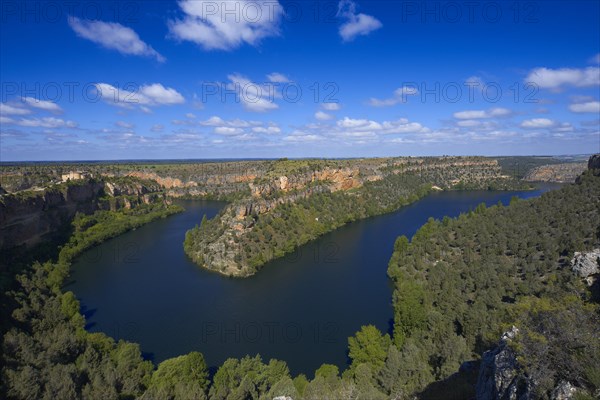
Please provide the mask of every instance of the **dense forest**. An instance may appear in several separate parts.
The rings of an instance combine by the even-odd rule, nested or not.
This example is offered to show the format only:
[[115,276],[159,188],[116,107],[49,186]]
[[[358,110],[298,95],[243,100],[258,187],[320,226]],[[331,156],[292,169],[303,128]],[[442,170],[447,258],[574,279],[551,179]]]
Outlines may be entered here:
[[[578,183],[528,201],[514,200],[509,207],[481,205],[472,212],[455,219],[431,220],[419,230],[410,242],[405,236],[397,239],[388,272],[395,283],[394,298],[394,344],[403,352],[411,351],[415,355],[414,364],[417,375],[405,381],[417,385],[410,389],[423,389],[427,383],[449,377],[466,360],[471,359],[493,345],[508,326],[515,324],[532,333],[520,336],[522,362],[532,375],[545,365],[551,372],[546,371],[547,379],[536,388],[539,398],[544,398],[548,389],[562,379],[593,390],[600,388],[600,369],[596,361],[600,357],[598,308],[585,302],[589,296],[579,279],[570,269],[570,261],[575,251],[590,250],[600,242],[600,178],[589,172],[581,177]],[[528,339],[552,343],[556,332],[572,333],[574,329],[589,329],[579,333],[595,339],[578,343],[579,350],[560,346],[560,339],[550,350],[562,363],[539,362],[543,356]],[[577,310],[580,320],[575,326],[565,317],[568,309]],[[554,325],[553,331],[539,321],[539,313]],[[569,362],[582,370],[560,367]]]
[[567,381],[579,388],[578,399],[590,398],[600,388],[598,299],[570,269],[569,263],[575,251],[589,250],[600,244],[600,177],[588,171],[574,184],[531,200],[513,200],[509,206],[480,207],[455,219],[431,220],[410,239],[398,237],[388,272],[394,283],[394,331],[384,334],[368,324],[348,340],[349,365],[345,371],[324,363],[312,376],[291,376],[284,360],[263,361],[259,355],[228,360],[212,374],[201,353],[194,352],[162,362],[156,367],[144,360],[138,344],[116,341],[101,333],[87,333],[78,302],[72,292],[63,292],[72,257],[88,246],[102,240],[121,225],[133,226],[144,221],[133,212],[123,211],[119,215],[104,212],[78,217],[73,221],[73,235],[56,260],[32,265],[17,277],[18,283],[5,299],[12,316],[2,344],[2,396],[12,399],[203,399],[271,399],[280,395],[295,399],[389,399],[432,398],[461,399],[474,397],[473,366],[465,368],[495,344],[502,333],[514,324],[520,331],[512,345],[518,356],[519,371],[529,380],[536,398],[547,398],[558,381]]

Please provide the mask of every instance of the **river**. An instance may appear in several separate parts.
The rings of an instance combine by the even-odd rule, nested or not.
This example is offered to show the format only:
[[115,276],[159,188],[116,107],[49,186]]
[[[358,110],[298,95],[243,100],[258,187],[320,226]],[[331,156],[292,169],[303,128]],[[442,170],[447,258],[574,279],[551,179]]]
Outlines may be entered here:
[[392,287],[386,272],[395,239],[403,234],[410,238],[429,217],[455,216],[474,208],[482,202],[491,205],[501,202],[506,205],[513,196],[530,198],[557,186],[546,185],[535,191],[513,192],[478,191],[462,192],[438,192],[393,213],[351,223],[299,248],[295,253],[269,263],[253,277],[242,279],[229,278],[201,269],[187,259],[182,246],[185,232],[199,222],[204,214],[211,219],[225,203],[202,201],[182,201],[185,212],[149,224],[110,240],[86,252],[74,262],[70,279],[64,290],[72,290],[80,300],[89,331],[106,333],[115,338],[138,342],[146,357],[156,362],[195,350],[203,353],[210,367],[216,367],[230,357],[260,354],[266,362],[272,357],[286,361],[293,374],[304,373],[310,377],[322,363],[336,364],[343,370],[347,362],[347,339],[364,325],[372,324],[385,332],[390,332],[393,313],[391,305]]

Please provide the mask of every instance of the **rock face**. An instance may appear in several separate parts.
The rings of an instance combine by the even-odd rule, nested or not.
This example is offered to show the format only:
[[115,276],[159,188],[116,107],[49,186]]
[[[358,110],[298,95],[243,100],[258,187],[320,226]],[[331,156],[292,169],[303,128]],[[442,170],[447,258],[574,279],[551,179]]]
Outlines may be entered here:
[[66,226],[77,212],[91,213],[98,208],[96,201],[103,191],[104,183],[90,182],[81,185],[67,186],[65,190],[49,189],[42,191],[17,195],[3,195],[0,202],[0,249],[3,250],[22,245],[29,247],[48,239]]
[[574,398],[576,392],[576,388],[569,382],[565,381],[561,381],[557,386],[551,393],[551,400],[570,400]]
[[[539,398],[534,389],[534,383],[520,368],[515,351],[510,346],[510,342],[515,338],[519,331],[515,326],[503,334],[497,347],[484,353],[476,386],[476,400],[534,400]],[[563,380],[558,383],[550,393],[549,400],[573,400],[578,389],[568,381]]]
[[600,175],[600,154],[596,154],[592,156],[591,156],[589,160],[588,161],[588,170],[590,170],[595,171],[593,175]]
[[341,190],[348,190],[362,186],[364,180],[373,181],[372,177],[363,176],[358,168],[325,168],[325,169],[308,173],[289,175],[283,175],[270,180],[269,182],[257,184],[250,182],[249,185],[250,191],[253,198],[260,198],[271,197],[277,194],[284,195],[292,191],[304,191],[310,186],[320,185],[326,187],[329,191],[333,192]]
[[513,326],[511,330],[503,334],[501,339],[497,347],[491,350],[485,352],[483,356],[476,388],[476,396],[477,400],[524,400],[532,398],[530,384],[519,373],[519,367],[514,350],[508,345],[518,333],[518,329]]
[[572,271],[585,280],[588,286],[592,287],[600,275],[600,248],[587,252],[575,252],[572,260],[571,261],[571,267]]
[[525,181],[536,182],[546,182],[569,183],[575,182],[576,178],[586,169],[586,163],[564,163],[562,164],[556,164],[546,165],[534,168],[526,174],[527,175],[523,178]]
[[168,203],[157,184],[147,186],[134,180],[124,183],[105,181],[87,180],[39,191],[14,194],[5,194],[0,197],[0,250],[5,250],[21,246],[28,248],[56,237],[68,227],[76,213],[90,214],[99,209],[112,210],[133,208],[141,204],[147,204],[157,201],[162,201]]
[[135,177],[140,179],[156,181],[159,185],[166,189],[168,196],[173,198],[187,196],[191,196],[226,195],[242,191],[247,188],[248,184],[259,176],[258,172],[251,167],[243,167],[244,163],[239,168],[235,168],[231,165],[236,163],[221,163],[216,166],[209,167],[204,164],[200,164],[197,169],[185,176],[179,177],[173,177],[165,174],[161,175],[152,172],[130,171],[125,176]]
[[571,261],[571,267],[573,271],[578,275],[583,278],[587,278],[592,275],[599,274],[600,272],[600,248],[593,250],[589,252],[575,252],[572,260]]

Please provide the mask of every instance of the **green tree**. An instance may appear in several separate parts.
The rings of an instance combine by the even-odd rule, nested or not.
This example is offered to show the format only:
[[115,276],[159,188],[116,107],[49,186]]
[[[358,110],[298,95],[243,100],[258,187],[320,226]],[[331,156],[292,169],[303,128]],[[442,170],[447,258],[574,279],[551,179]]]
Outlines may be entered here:
[[203,355],[197,352],[191,352],[189,354],[169,359],[162,362],[152,376],[149,391],[150,394],[159,394],[168,398],[187,398],[192,399],[196,396],[200,396],[205,397],[205,393],[209,386],[208,371]]
[[305,375],[301,374],[296,377],[293,380],[294,385],[297,391],[297,392],[301,397],[304,396],[305,389],[309,382]]
[[384,366],[380,372],[378,380],[385,393],[394,397],[399,397],[402,393],[399,378],[401,367],[401,358],[400,353],[395,345],[389,346],[387,355]]
[[328,364],[322,364],[315,372],[315,378],[317,377],[321,377],[327,380],[331,380],[337,378],[339,374],[339,369],[336,365]]
[[410,337],[414,331],[424,328],[427,320],[427,314],[425,300],[426,295],[422,285],[414,281],[409,280],[403,281],[399,277],[399,285],[396,291],[395,289],[393,301],[395,314],[394,323],[394,341],[397,347],[401,349],[407,337]]
[[349,345],[349,356],[352,361],[351,368],[355,368],[360,364],[364,363],[370,366],[373,373],[377,374],[384,366],[389,346],[391,345],[391,340],[388,334],[383,335],[374,325],[362,326],[361,330],[357,332],[355,336],[348,339]]

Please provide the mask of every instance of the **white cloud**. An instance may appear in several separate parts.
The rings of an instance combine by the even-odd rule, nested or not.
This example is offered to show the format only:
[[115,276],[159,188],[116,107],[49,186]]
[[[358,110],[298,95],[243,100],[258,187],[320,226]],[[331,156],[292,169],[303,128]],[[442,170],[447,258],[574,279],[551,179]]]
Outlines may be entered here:
[[222,126],[226,124],[226,122],[221,118],[217,116],[213,116],[211,117],[205,121],[201,122],[202,125],[211,126]]
[[509,116],[512,113],[509,109],[497,107],[486,110],[471,110],[456,112],[453,114],[454,118],[467,120],[480,119]]
[[555,125],[555,121],[549,119],[543,118],[533,118],[535,119],[524,120],[521,124],[520,126],[524,128],[530,129],[545,128],[549,128],[554,126]]
[[481,121],[469,119],[465,120],[461,120],[456,123],[458,126],[463,127],[473,127],[481,125]]
[[600,53],[597,54],[590,59],[590,63],[600,64]]
[[492,117],[499,117],[511,115],[511,111],[509,109],[503,108],[497,107],[499,108],[490,108],[492,109],[488,110],[488,114]]
[[115,50],[123,54],[151,57],[155,58],[158,62],[164,62],[165,58],[142,40],[135,31],[118,23],[114,23],[89,20],[82,20],[76,17],[69,17],[68,22],[69,26],[75,31],[78,36],[98,44],[108,49]]
[[151,131],[154,132],[162,132],[164,129],[164,125],[160,124],[155,124],[151,127]]
[[400,102],[399,100],[395,98],[381,99],[374,98],[370,98],[368,102],[369,105],[376,107],[386,107],[395,105],[399,103]]
[[135,105],[139,105],[144,112],[144,109],[149,110],[146,106],[155,106],[180,104],[185,102],[184,97],[174,89],[170,88],[165,88],[162,84],[156,83],[148,85],[142,85],[135,91],[131,91],[117,88],[107,83],[97,83],[95,86],[100,97],[108,103],[118,106],[129,108]]
[[15,105],[15,106],[4,103],[0,103],[0,115],[26,115],[31,113],[31,110]]
[[577,113],[593,113],[600,114],[600,101],[590,101],[588,102],[572,104],[569,107],[570,111]]
[[361,119],[353,119],[348,117],[344,117],[344,119],[340,120],[336,123],[338,127],[347,129],[356,130],[380,130],[383,126],[377,122],[371,120]]
[[277,0],[230,0],[217,2],[209,0],[181,0],[178,4],[184,14],[184,18],[169,22],[170,35],[179,40],[193,42],[208,50],[231,50],[239,47],[243,44],[258,45],[262,39],[279,35],[279,25],[283,15],[283,8]]
[[405,119],[401,119],[396,121],[386,122],[383,123],[383,133],[388,134],[393,134],[416,133],[426,133],[430,130],[419,123],[415,122],[409,122]]
[[118,121],[114,124],[118,127],[126,129],[133,129],[134,127],[134,125],[130,123],[123,121]]
[[308,143],[320,141],[324,139],[322,136],[313,134],[306,134],[302,132],[295,132],[290,135],[283,138],[284,142],[285,141],[296,143]]
[[317,111],[314,116],[317,120],[325,121],[326,120],[330,120],[334,118],[334,116],[330,114],[326,113],[322,111]]
[[588,67],[584,69],[565,68],[559,69],[551,69],[543,67],[532,70],[525,79],[525,82],[530,82],[536,84],[539,88],[546,89],[551,89],[558,90],[564,86],[585,87],[600,85],[600,67]]
[[197,118],[196,117],[196,115],[192,113],[187,113],[185,114],[186,118],[193,119]]
[[224,120],[220,117],[216,116],[213,116],[208,119],[200,122],[200,125],[207,126],[221,126],[240,127],[244,127],[257,126],[261,125],[261,122],[255,121],[249,121],[238,119],[228,120]]
[[237,119],[229,120],[225,120],[217,116],[212,116],[206,120],[196,122],[197,125],[207,127],[214,127],[213,132],[220,135],[225,135],[236,139],[237,140],[249,140],[257,138],[253,134],[267,134],[269,135],[281,133],[281,129],[274,122],[265,123],[258,121],[252,121]]
[[326,103],[322,103],[321,106],[324,110],[331,111],[337,111],[341,109],[341,105],[339,103],[335,103],[330,102]]
[[471,76],[465,80],[465,84],[468,86],[472,86],[474,87],[481,86],[485,86],[485,85],[482,78],[478,76]]
[[273,101],[276,96],[275,89],[272,85],[260,85],[251,81],[247,78],[238,74],[232,74],[227,76],[230,81],[227,85],[227,88],[236,92],[245,109],[252,112],[267,112],[279,108],[279,106]]
[[418,94],[419,92],[417,88],[409,86],[404,86],[400,88],[399,88],[394,91],[395,96],[399,96],[414,95]]
[[169,134],[161,135],[161,139],[164,143],[171,144],[179,145],[183,144],[188,146],[191,145],[201,145],[203,137],[200,135],[192,133],[177,133],[173,134]]
[[8,124],[13,124],[26,127],[39,128],[75,128],[79,125],[75,122],[52,117],[38,118],[25,119],[15,120],[9,118],[3,117],[2,122]]
[[166,88],[162,85],[158,83],[153,83],[155,84],[141,86],[139,89],[139,93],[150,101],[149,105],[150,104],[165,105],[180,104],[185,102],[183,96],[174,89],[170,88]]
[[204,109],[204,104],[199,99],[197,94],[195,92],[193,95],[193,100],[192,105],[194,109],[200,110]]
[[225,135],[238,135],[244,133],[243,129],[239,128],[220,126],[219,127],[215,127],[214,132],[218,134]]
[[487,118],[488,116],[485,110],[470,110],[468,111],[463,111],[454,113],[453,116],[458,119],[472,119]]
[[0,115],[0,124],[7,124],[5,125],[11,124],[15,124],[15,120],[11,118]]
[[375,107],[382,107],[391,106],[395,105],[399,103],[406,103],[409,96],[417,95],[419,93],[418,89],[413,87],[407,86],[402,86],[394,91],[394,97],[386,99],[369,98],[368,104]]
[[253,132],[257,133],[276,134],[280,133],[281,129],[280,128],[276,126],[272,126],[264,127],[260,126],[262,127],[253,127],[252,130]]
[[345,118],[336,122],[336,125],[339,131],[346,132],[350,131],[355,132],[363,131],[376,132],[384,134],[424,133],[430,130],[419,123],[414,122],[410,122],[405,118],[393,121],[389,121],[377,122],[372,120],[360,119],[354,119],[346,117]]
[[556,126],[553,127],[552,131],[555,132],[563,133],[566,132],[572,132],[574,131],[574,127],[570,123],[566,122],[562,123],[561,123]]
[[39,109],[56,113],[60,113],[63,111],[61,107],[55,103],[50,101],[40,100],[30,97],[25,97],[22,101],[31,107]]
[[270,82],[277,83],[287,83],[291,80],[284,75],[283,74],[274,72],[274,73],[269,74],[268,73],[267,78]]
[[366,35],[382,27],[382,24],[379,20],[372,16],[361,13],[356,14],[356,3],[351,0],[341,0],[338,5],[338,11],[337,16],[346,20],[339,28],[339,33],[343,40],[346,42],[354,40],[357,36]]

